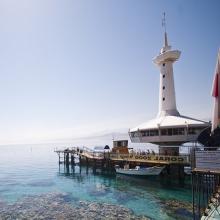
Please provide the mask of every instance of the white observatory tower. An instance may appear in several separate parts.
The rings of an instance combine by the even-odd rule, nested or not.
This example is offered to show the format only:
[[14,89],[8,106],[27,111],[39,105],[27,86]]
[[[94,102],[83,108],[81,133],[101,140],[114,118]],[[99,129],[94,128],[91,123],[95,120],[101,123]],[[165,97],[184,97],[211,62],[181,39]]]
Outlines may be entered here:
[[180,145],[186,142],[192,142],[197,141],[198,136],[203,129],[207,128],[210,124],[206,122],[188,117],[180,115],[177,109],[176,104],[175,89],[174,85],[173,68],[173,63],[179,59],[181,52],[178,50],[171,50],[171,47],[168,43],[165,20],[165,15],[164,13],[163,24],[164,28],[165,26],[164,41],[164,45],[161,50],[158,56],[153,59],[154,63],[159,67],[160,71],[159,101],[159,111],[157,117],[136,127],[129,130],[129,135],[132,142],[141,143],[151,143],[156,144],[160,146],[160,153],[167,151],[170,153],[178,154]]
[[160,54],[153,60],[155,64],[157,64],[160,70],[160,81],[159,102],[159,111],[158,116],[164,116],[169,115],[178,116],[180,115],[176,107],[175,89],[174,85],[173,68],[173,64],[180,56],[181,52],[177,50],[171,50],[171,46],[168,45],[168,43],[167,34],[165,30],[165,34],[164,45],[161,50]]

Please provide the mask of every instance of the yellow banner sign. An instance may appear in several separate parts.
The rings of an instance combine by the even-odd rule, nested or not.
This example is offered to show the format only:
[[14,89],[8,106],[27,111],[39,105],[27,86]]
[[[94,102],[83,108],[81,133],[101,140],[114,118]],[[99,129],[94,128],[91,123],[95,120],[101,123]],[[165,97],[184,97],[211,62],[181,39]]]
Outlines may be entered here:
[[112,160],[124,160],[131,161],[146,162],[150,162],[157,163],[155,162],[168,164],[173,163],[182,163],[184,164],[189,163],[188,158],[187,156],[174,156],[156,155],[146,155],[128,154],[111,154],[110,156]]

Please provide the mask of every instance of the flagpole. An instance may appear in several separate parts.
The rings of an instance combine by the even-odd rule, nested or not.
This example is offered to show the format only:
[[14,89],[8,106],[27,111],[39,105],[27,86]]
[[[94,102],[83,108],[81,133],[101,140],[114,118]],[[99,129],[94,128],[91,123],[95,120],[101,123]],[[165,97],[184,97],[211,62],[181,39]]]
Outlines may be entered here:
[[219,126],[220,122],[220,47],[219,49],[217,59],[217,61],[214,76],[212,91],[212,96],[214,97],[214,101],[212,119],[212,133],[213,133],[215,129]]

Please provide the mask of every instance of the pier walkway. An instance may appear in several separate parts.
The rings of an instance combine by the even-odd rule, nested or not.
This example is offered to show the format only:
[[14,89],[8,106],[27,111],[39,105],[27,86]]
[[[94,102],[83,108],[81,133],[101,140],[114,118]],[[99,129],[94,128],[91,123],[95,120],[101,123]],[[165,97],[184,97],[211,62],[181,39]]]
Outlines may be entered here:
[[56,153],[58,153],[60,162],[62,163],[61,158],[67,159],[72,158],[68,156],[77,154],[80,158],[84,159],[97,160],[108,160],[116,162],[124,161],[129,162],[156,164],[166,164],[164,165],[175,164],[183,165],[187,166],[190,165],[190,156],[187,154],[185,154],[177,156],[166,155],[154,154],[143,154],[134,152],[126,154],[118,153],[114,153],[107,151],[104,152],[96,151],[90,149],[85,147],[81,148],[74,147],[72,148],[68,148],[64,150],[55,150]]

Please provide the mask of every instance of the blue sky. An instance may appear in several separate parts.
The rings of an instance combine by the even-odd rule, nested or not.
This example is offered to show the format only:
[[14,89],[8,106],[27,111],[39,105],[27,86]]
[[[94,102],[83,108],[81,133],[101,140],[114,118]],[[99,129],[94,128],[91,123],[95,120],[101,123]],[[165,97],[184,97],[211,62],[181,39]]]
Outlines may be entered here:
[[151,59],[158,54],[163,43],[163,30],[161,24],[162,13],[165,11],[167,15],[167,29],[169,41],[173,48],[182,51],[181,58],[174,66],[175,85],[178,111],[185,115],[207,120],[211,119],[212,100],[210,95],[217,53],[220,43],[220,0],[195,0],[189,1],[138,0],[77,0],[1,0],[0,5],[0,98],[1,102],[0,115],[0,144],[11,143],[22,143],[51,141],[116,131],[124,131],[156,116],[158,109],[159,71]]

